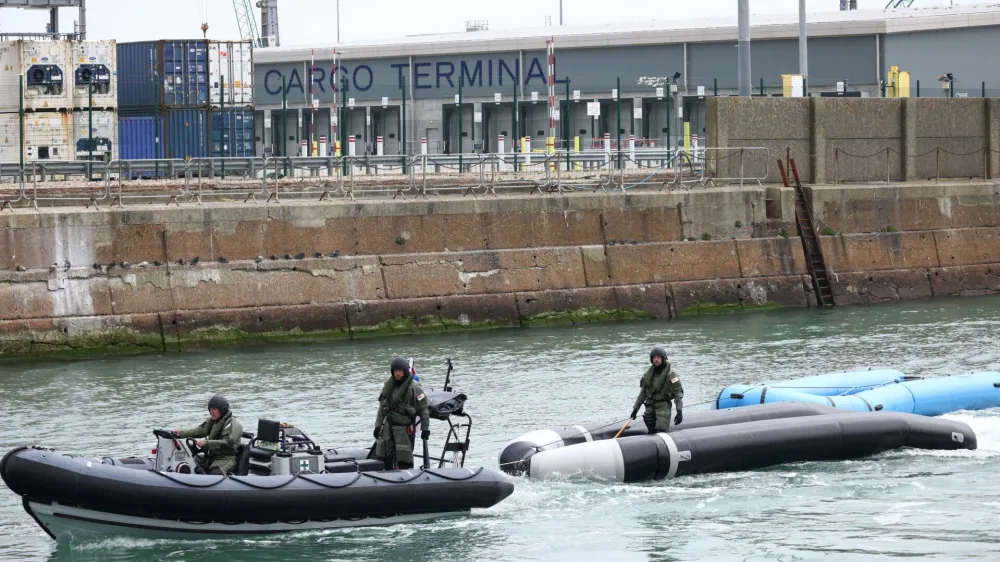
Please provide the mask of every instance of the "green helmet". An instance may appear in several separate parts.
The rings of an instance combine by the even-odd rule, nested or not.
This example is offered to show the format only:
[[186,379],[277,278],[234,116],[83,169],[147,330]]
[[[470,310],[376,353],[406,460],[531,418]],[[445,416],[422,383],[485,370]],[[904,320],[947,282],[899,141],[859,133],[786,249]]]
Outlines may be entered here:
[[659,347],[654,347],[650,353],[650,360],[652,364],[653,357],[659,356],[665,364],[667,360],[667,353],[663,348]]

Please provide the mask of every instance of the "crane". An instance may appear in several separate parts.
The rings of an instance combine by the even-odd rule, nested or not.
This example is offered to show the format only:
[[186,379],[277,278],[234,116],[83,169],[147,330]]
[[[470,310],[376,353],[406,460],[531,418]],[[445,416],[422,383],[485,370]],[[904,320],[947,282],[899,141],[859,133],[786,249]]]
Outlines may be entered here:
[[264,46],[259,33],[250,0],[233,0],[234,9],[236,14],[237,22],[242,40],[251,42],[254,47],[260,47]]
[[255,4],[261,11],[262,30],[258,30],[257,24],[251,0],[233,0],[234,7],[242,41],[250,41],[254,47],[280,46],[280,37],[278,23],[277,0],[258,0]]

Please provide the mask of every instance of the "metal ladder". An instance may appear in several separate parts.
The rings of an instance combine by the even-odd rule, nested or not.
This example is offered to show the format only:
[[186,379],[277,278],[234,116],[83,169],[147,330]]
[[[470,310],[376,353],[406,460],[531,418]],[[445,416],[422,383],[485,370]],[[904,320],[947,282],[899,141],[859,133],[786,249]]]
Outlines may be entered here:
[[[812,212],[806,202],[795,161],[789,158],[787,172],[782,161],[778,161],[779,169],[785,187],[794,187],[795,199],[795,216],[798,233],[801,239],[818,304],[822,307],[833,307],[835,303],[824,258],[815,230]],[[788,173],[790,172],[794,180],[794,186],[790,184]]]

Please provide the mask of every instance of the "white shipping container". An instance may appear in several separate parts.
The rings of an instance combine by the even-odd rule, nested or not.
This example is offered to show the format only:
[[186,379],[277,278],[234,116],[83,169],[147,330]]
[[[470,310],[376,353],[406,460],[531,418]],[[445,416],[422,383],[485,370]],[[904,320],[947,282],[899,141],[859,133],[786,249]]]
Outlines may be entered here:
[[[250,107],[254,105],[253,88],[253,75],[252,48],[250,42],[231,41],[227,42],[209,42],[208,48],[209,64],[209,96],[210,104],[214,107],[220,107],[220,94],[224,93],[225,105],[236,107]],[[224,76],[225,84],[221,83]]]
[[18,41],[20,48],[20,75],[24,77],[24,105],[26,109],[68,109],[72,107],[70,92],[72,81],[72,70],[68,63],[69,47],[70,42],[45,40],[35,41]]
[[[72,117],[70,113],[63,112],[25,113],[24,122],[24,163],[36,161],[68,161],[72,159],[71,143]],[[19,115],[15,113],[0,113],[0,162],[15,163],[20,161],[19,151],[20,145],[20,130]]]
[[[85,161],[91,158],[90,146],[93,145],[93,160],[99,160],[110,161],[118,158],[118,116],[116,111],[93,111],[91,116],[89,111],[73,111],[72,141],[74,156],[74,160]],[[91,129],[91,118],[93,126],[92,138],[88,133]]]
[[93,90],[93,108],[117,108],[117,74],[116,41],[108,41],[75,41],[70,43],[70,61],[69,70],[73,77],[72,106],[76,108],[88,108],[90,101],[90,91]]
[[20,72],[20,58],[19,43],[14,41],[0,42],[0,112],[18,111],[19,106],[18,79]]

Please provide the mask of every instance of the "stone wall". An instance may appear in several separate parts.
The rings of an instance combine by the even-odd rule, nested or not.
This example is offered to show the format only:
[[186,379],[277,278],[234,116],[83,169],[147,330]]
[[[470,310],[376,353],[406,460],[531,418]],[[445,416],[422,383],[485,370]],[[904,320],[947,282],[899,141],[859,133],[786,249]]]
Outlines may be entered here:
[[690,192],[641,192],[564,197],[444,198],[430,200],[317,203],[297,201],[276,205],[215,204],[194,207],[116,208],[93,209],[61,208],[0,214],[0,270],[13,270],[19,265],[28,269],[47,269],[51,264],[69,261],[75,268],[126,261],[131,263],[201,259],[251,260],[258,257],[340,252],[344,255],[369,255],[602,244],[618,241],[652,242],[673,241],[710,234],[713,238],[748,237],[754,234],[753,225],[765,223],[764,189],[721,188],[698,194]]
[[[837,181],[911,180],[934,178],[994,178],[1000,175],[1000,100],[996,99],[864,98],[763,98],[709,97],[706,111],[708,147],[763,147],[769,149],[774,159],[783,158],[790,152],[798,167],[802,181],[820,184]],[[721,177],[738,177],[738,160],[725,153],[709,151],[710,167]],[[781,182],[777,166],[771,166],[768,182]]]
[[817,232],[828,226],[838,233],[872,233],[884,230],[913,231],[1000,226],[1000,184],[992,182],[962,182],[953,181],[883,185],[804,186],[805,196],[812,206]]
[[293,259],[132,266],[98,270],[86,268],[0,272],[0,352],[4,355],[42,355],[86,349],[103,339],[102,348],[144,349],[181,348],[224,341],[308,337],[359,337],[376,334],[603,320],[610,318],[669,317],[718,311],[781,306],[808,306],[809,299],[804,260],[798,239],[775,239],[638,243]]
[[882,301],[935,296],[999,294],[1000,290],[1000,228],[967,228],[923,232],[879,233],[871,235],[848,235],[820,238],[836,302],[840,305],[871,304]]
[[[174,208],[26,211],[0,215],[0,357],[126,353],[250,342],[339,338],[646,317],[667,318],[733,311],[816,306],[800,239],[780,236],[759,237],[766,199],[788,223],[791,190],[719,189],[687,192],[332,204],[232,205]],[[997,194],[991,184],[951,186],[937,184],[908,192],[870,188],[814,188],[807,193],[821,222],[848,234],[821,237],[838,304],[867,303],[911,297],[1000,292],[1000,235]]]

